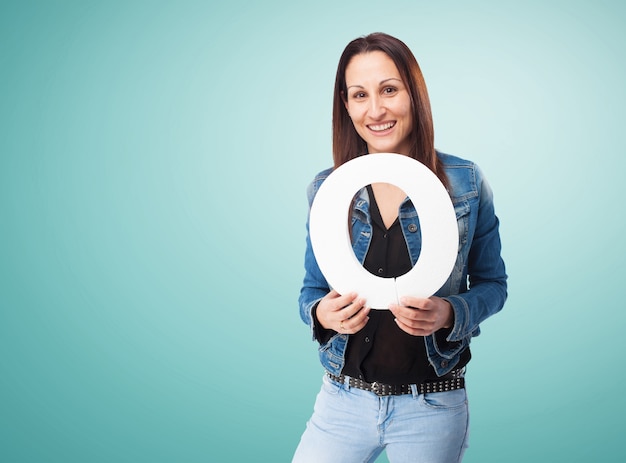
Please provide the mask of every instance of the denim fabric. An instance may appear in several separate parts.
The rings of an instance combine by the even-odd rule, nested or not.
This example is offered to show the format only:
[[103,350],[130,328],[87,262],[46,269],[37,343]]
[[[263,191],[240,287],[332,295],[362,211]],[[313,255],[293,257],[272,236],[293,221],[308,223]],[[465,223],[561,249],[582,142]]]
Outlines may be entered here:
[[[507,296],[507,277],[504,263],[501,257],[501,243],[499,233],[499,223],[494,210],[492,191],[477,165],[472,162],[450,155],[437,152],[443,164],[450,183],[450,194],[457,218],[459,237],[459,247],[457,259],[450,277],[435,295],[448,300],[453,308],[455,321],[452,329],[446,332],[441,331],[425,338],[428,359],[439,376],[446,374],[457,365],[461,352],[468,347],[471,339],[480,333],[479,324],[502,308]],[[329,286],[318,266],[310,242],[307,219],[307,232],[305,258],[305,275],[299,299],[300,313],[302,320],[309,325],[314,339],[315,333],[311,309],[330,291]],[[364,188],[357,193],[351,216],[353,250],[358,260],[363,264],[371,239],[372,228],[369,212],[369,196]],[[417,262],[421,248],[420,226],[417,212],[408,198],[400,205],[399,218],[413,265]],[[340,374],[344,364],[344,357],[349,336],[344,334],[336,334],[327,342],[319,345],[320,360],[324,368],[335,375]],[[333,170],[327,169],[317,175],[307,190],[310,207],[320,186]]]
[[467,446],[469,416],[466,390],[462,389],[446,392],[419,394],[414,389],[413,394],[379,397],[372,393],[337,383],[325,376],[322,387],[317,397],[313,415],[309,421],[293,458],[293,463],[353,463],[372,462],[386,449],[388,460],[394,463],[460,463]]

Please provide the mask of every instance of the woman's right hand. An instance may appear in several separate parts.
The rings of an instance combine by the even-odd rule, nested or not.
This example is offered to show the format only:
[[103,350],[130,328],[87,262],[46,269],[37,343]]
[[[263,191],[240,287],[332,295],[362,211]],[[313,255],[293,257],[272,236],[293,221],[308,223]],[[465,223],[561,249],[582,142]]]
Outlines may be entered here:
[[316,315],[319,322],[324,329],[331,329],[343,334],[353,334],[361,330],[367,323],[369,319],[368,315],[371,307],[365,307],[365,300],[361,298],[355,293],[349,293],[342,296],[336,290],[332,290],[325,297],[320,300],[316,310]]

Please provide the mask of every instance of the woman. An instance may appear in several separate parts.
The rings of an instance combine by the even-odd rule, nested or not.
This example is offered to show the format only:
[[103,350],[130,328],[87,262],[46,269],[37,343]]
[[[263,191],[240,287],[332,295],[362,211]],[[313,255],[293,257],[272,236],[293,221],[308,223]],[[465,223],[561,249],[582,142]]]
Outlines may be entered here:
[[[339,61],[334,90],[333,123],[333,152],[335,168],[354,158],[369,153],[392,152],[410,156],[428,166],[447,188],[454,206],[459,229],[458,255],[452,274],[440,290],[430,298],[403,297],[387,310],[371,310],[357,293],[340,294],[330,289],[316,262],[308,235],[305,259],[305,277],[299,300],[301,317],[312,329],[313,338],[319,343],[320,360],[326,371],[313,413],[294,456],[294,462],[372,462],[385,449],[390,462],[460,462],[468,441],[468,409],[464,381],[465,367],[470,359],[469,339],[479,334],[479,323],[502,308],[506,297],[506,275],[491,191],[475,163],[435,151],[431,111],[425,83],[415,57],[402,41],[378,32],[349,42]],[[352,246],[356,256],[367,270],[381,277],[395,277],[408,272],[417,261],[422,242],[415,208],[402,190],[391,184],[375,183],[360,191],[353,202],[351,217]],[[318,174],[308,189],[309,205],[332,168]]]

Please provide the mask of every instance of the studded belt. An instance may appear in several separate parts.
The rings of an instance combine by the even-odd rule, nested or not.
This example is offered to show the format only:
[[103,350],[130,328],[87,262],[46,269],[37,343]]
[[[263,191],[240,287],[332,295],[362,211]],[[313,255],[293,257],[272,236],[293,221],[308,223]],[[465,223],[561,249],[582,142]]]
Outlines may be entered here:
[[[336,376],[326,371],[327,376],[334,381],[343,384],[347,384],[352,387],[372,392],[378,396],[400,395],[413,393],[412,384],[390,385],[376,382],[370,383],[354,378],[343,375]],[[464,369],[454,370],[446,375],[440,381],[427,382],[415,385],[418,394],[452,391],[453,390],[461,389],[465,387]]]

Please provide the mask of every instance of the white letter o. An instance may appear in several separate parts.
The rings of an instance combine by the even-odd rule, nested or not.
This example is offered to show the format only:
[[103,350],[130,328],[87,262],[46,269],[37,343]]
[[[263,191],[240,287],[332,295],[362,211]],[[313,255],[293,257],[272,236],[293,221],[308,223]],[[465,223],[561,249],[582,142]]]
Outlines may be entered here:
[[[317,262],[329,285],[341,294],[354,291],[367,300],[367,304],[374,309],[386,309],[390,303],[397,303],[401,296],[429,297],[437,291],[449,277],[457,257],[458,247],[458,228],[453,205],[445,188],[433,172],[421,163],[407,156],[390,153],[379,153],[360,156],[335,169],[323,183],[317,193],[311,208],[309,222],[310,239]],[[352,249],[348,227],[348,216],[351,201],[357,191],[369,184],[378,182],[389,183],[398,186],[409,196],[418,214],[421,226],[422,244],[420,255],[416,263],[410,271],[396,278],[382,278],[368,272],[357,259]]]

